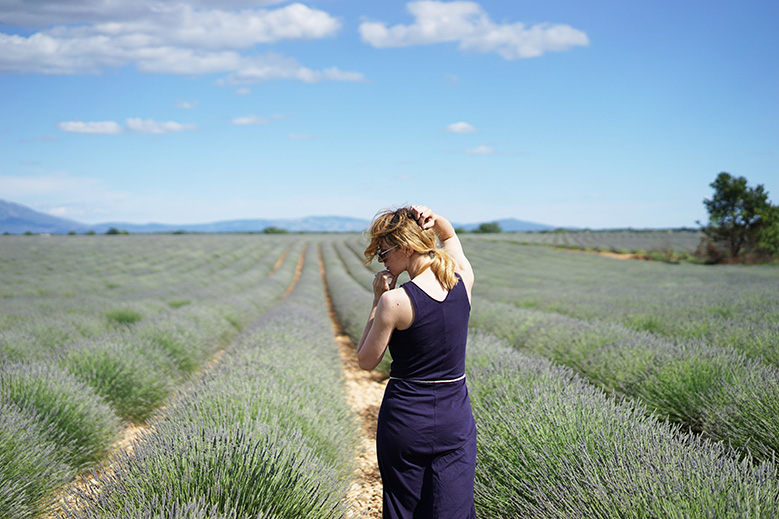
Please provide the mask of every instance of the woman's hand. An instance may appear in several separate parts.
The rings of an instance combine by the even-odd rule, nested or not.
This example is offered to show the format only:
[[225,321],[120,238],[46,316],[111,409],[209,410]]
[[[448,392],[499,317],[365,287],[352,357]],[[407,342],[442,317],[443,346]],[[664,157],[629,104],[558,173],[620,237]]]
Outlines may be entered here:
[[374,301],[377,301],[383,293],[395,288],[396,278],[393,278],[389,270],[382,270],[375,275],[373,282]]
[[432,210],[425,206],[411,206],[411,209],[414,215],[417,222],[423,230],[429,229],[434,227],[435,223],[435,215]]

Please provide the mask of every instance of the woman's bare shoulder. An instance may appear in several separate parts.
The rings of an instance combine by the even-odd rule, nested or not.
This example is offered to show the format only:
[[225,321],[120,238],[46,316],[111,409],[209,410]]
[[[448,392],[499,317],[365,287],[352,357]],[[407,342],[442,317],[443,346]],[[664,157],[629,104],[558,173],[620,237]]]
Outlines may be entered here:
[[410,306],[411,302],[409,297],[405,289],[400,286],[386,292],[382,294],[381,298],[384,299],[385,304],[394,307]]
[[380,303],[383,311],[387,318],[394,328],[401,329],[407,328],[413,321],[413,307],[410,299],[406,291],[401,287],[397,287],[382,294]]

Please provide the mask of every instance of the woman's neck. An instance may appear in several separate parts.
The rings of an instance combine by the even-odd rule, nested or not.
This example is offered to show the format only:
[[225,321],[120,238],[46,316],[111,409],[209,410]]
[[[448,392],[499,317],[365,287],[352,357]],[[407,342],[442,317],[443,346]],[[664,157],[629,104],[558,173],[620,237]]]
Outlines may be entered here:
[[409,266],[408,272],[410,279],[414,279],[426,270],[432,265],[432,261],[429,257],[420,255]]

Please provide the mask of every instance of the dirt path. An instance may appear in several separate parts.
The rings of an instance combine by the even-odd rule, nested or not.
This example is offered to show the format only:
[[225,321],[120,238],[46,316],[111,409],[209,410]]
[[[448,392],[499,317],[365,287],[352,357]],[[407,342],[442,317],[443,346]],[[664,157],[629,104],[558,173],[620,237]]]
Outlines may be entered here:
[[348,403],[360,420],[360,434],[357,456],[358,467],[355,471],[355,480],[350,489],[348,497],[351,504],[347,517],[354,518],[380,519],[382,515],[382,486],[377,464],[375,440],[377,417],[387,380],[381,374],[360,369],[357,360],[355,345],[342,328],[334,310],[325,278],[324,265],[320,249],[319,253],[320,267],[335,339],[338,345],[342,363]]
[[631,253],[619,253],[604,251],[600,251],[577,249],[561,248],[561,250],[577,253],[583,253],[596,254],[601,256],[613,258],[618,259],[632,259],[645,260],[650,259],[646,255],[642,255]]

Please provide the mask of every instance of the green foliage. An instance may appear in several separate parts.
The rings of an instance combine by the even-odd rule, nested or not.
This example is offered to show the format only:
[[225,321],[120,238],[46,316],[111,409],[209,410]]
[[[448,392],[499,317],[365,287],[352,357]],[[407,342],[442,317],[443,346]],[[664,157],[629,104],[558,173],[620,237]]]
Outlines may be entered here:
[[772,256],[779,256],[779,206],[770,206],[762,209],[758,213],[763,223],[758,234],[758,245],[759,249]]
[[288,232],[287,230],[274,226],[270,226],[263,229],[263,233],[266,234],[287,234]]
[[118,229],[113,227],[112,227],[107,230],[105,234],[108,235],[125,235],[129,234],[127,231]]
[[109,321],[121,325],[131,325],[141,320],[144,316],[138,311],[131,308],[116,308],[105,313]]
[[82,381],[60,368],[42,363],[25,364],[16,363],[3,365],[0,374],[0,401],[11,402],[40,416],[43,427],[52,429],[56,433],[52,439],[57,445],[59,453],[69,466],[78,469],[85,468],[105,457],[112,442],[118,437],[120,422],[112,410],[98,394]]
[[480,224],[476,230],[473,231],[476,233],[498,233],[503,232],[498,222],[491,222],[489,223],[484,223]]
[[144,422],[154,410],[163,404],[173,389],[172,362],[163,356],[155,355],[155,349],[147,344],[123,344],[119,342],[85,343],[69,351],[66,364],[73,373],[86,382],[110,403],[119,417],[129,422]]
[[773,255],[779,247],[779,243],[776,239],[779,225],[777,211],[768,200],[768,194],[761,183],[754,187],[748,186],[746,177],[735,177],[723,171],[710,185],[714,190],[713,198],[704,200],[704,204],[709,214],[709,223],[701,228],[707,239],[700,251],[700,255],[707,255],[712,262],[738,258],[740,254],[767,252]]
[[0,403],[0,517],[12,519],[32,519],[41,516],[48,511],[52,501],[51,490],[67,482],[76,471],[66,463],[53,439],[57,432],[44,426],[41,417],[18,407],[12,403]]

